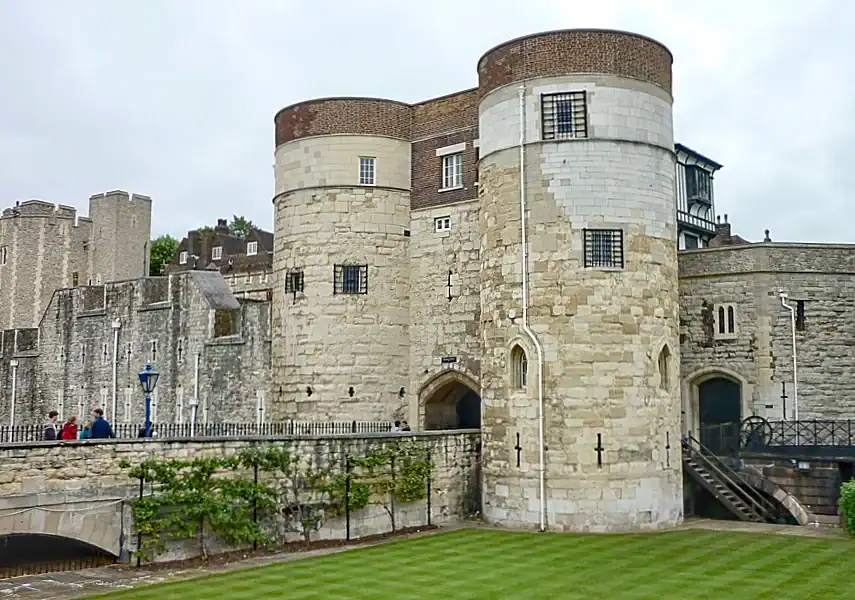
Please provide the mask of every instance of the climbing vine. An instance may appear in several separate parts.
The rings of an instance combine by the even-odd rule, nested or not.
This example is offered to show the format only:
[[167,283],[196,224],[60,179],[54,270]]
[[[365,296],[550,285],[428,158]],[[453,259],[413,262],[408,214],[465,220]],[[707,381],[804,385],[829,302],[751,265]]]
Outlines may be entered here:
[[288,540],[288,534],[298,534],[307,543],[328,519],[354,513],[370,505],[382,506],[388,515],[395,531],[395,503],[411,503],[426,498],[433,465],[425,451],[411,442],[370,448],[364,455],[347,457],[342,464],[319,464],[317,460],[293,455],[282,445],[266,444],[253,445],[228,458],[205,458],[182,460],[148,460],[136,465],[121,463],[130,476],[150,486],[150,493],[133,502],[133,520],[141,538],[140,555],[145,561],[164,551],[170,542],[195,540],[203,559],[208,555],[206,540],[212,536],[234,547],[280,544]]

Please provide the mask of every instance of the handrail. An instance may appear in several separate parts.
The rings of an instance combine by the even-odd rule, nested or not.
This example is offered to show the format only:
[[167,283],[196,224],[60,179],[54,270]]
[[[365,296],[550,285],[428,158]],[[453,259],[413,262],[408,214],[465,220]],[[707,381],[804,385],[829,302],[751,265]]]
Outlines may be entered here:
[[[774,518],[776,511],[775,506],[766,499],[724,462],[691,435],[688,436],[689,448],[692,454],[696,455],[711,468],[729,481],[737,494],[755,508],[759,509],[758,516],[767,518]],[[692,443],[697,444],[697,449],[692,447]]]

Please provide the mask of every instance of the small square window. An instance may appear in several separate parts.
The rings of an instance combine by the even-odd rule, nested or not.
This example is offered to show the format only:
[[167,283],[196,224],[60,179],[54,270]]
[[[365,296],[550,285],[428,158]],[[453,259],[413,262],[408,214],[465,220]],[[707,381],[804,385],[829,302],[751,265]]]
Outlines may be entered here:
[[188,263],[189,253],[188,251],[182,251],[179,256],[179,264],[183,265]]
[[583,138],[587,138],[587,113],[586,106],[587,100],[585,91],[551,94],[541,95],[542,133],[543,140],[561,140]]
[[450,217],[445,216],[441,217],[435,218],[435,231],[437,232],[450,231]]
[[292,271],[285,274],[285,292],[289,293],[304,292],[304,282],[303,271]]
[[463,186],[462,161],[462,152],[448,155],[442,157],[442,190],[455,189]]
[[367,265],[334,265],[334,294],[367,294]]
[[735,304],[729,303],[719,304],[714,306],[714,337],[717,339],[733,339],[737,337],[737,325]]
[[360,157],[359,162],[359,185],[375,185],[376,179],[376,159],[373,157]]
[[584,229],[584,246],[583,250],[584,262],[584,268],[624,268],[623,235],[623,230]]
[[214,247],[212,250],[212,260],[221,260],[222,258],[222,248],[223,247],[219,246],[218,247]]
[[252,256],[257,255],[258,243],[257,241],[251,241],[253,242],[248,242],[247,245],[246,252],[247,256]]

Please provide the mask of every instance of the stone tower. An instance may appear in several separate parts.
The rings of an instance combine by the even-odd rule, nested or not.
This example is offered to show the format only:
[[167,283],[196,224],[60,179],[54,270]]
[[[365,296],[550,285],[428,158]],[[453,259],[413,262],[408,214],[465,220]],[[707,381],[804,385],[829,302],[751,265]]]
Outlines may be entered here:
[[89,216],[93,222],[91,263],[89,271],[93,284],[124,280],[147,276],[149,271],[152,200],[147,196],[137,194],[131,195],[124,191],[117,190],[95,195],[89,199]]
[[616,31],[572,30],[545,33],[510,41],[487,52],[479,61],[480,166],[483,353],[482,372],[484,515],[490,522],[514,526],[548,525],[549,529],[607,531],[673,526],[682,519],[678,345],[678,296],[670,51],[650,38]]
[[403,415],[404,402],[397,391],[408,384],[409,337],[409,275],[408,252],[410,213],[410,107],[403,103],[372,99],[337,98],[308,101],[282,109],[276,116],[275,185],[275,247],[273,267],[277,292],[273,297],[273,412],[280,418],[321,420],[388,419]]
[[38,200],[27,200],[4,210],[0,219],[0,329],[37,327],[44,311],[56,289],[86,283],[92,223],[90,219],[78,216],[75,207],[54,204]]

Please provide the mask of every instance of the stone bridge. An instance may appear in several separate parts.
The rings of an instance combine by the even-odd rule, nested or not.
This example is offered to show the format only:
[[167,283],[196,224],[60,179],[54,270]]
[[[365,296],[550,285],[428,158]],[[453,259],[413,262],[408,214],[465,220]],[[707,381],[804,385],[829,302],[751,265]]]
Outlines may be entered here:
[[[270,442],[287,445],[294,454],[323,462],[343,460],[346,455],[357,456],[365,453],[370,446],[383,445],[408,439],[430,451],[436,469],[433,477],[432,512],[437,522],[467,517],[480,496],[479,483],[480,433],[477,429],[405,434],[359,434],[315,437],[227,438],[92,440],[59,443],[43,442],[0,445],[0,537],[16,535],[46,535],[72,539],[124,560],[136,549],[129,501],[140,496],[139,482],[129,478],[120,464],[124,459],[134,465],[150,458],[175,459],[228,456],[254,444]],[[388,521],[380,518],[374,523],[364,516],[353,525],[359,536],[388,530]]]

